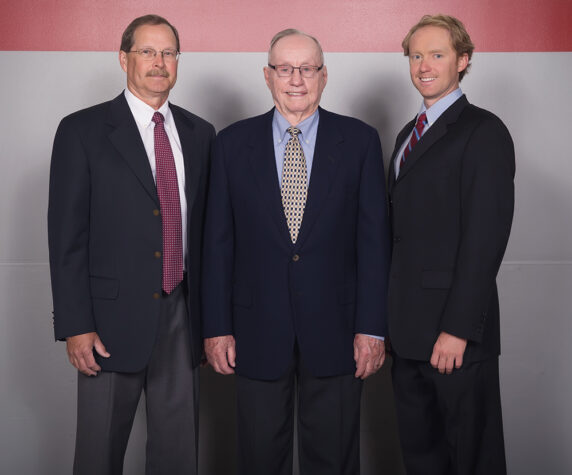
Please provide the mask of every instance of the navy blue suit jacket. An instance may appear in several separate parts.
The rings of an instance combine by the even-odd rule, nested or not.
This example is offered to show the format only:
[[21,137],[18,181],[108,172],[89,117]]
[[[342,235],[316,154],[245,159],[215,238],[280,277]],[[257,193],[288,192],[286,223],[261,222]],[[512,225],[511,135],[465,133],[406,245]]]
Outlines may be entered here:
[[306,206],[297,243],[292,244],[284,215],[272,141],[272,111],[234,124],[219,133],[216,141],[210,180],[205,231],[203,286],[203,335],[209,337],[233,334],[236,340],[238,374],[255,379],[272,380],[280,377],[292,361],[294,343],[298,343],[303,364],[317,377],[354,373],[353,342],[355,333],[384,335],[386,324],[386,294],[389,259],[389,236],[381,145],[376,131],[363,122],[321,110]]
[[[50,191],[48,213],[48,231],[54,312],[55,335],[57,339],[96,331],[111,355],[110,359],[95,356],[102,369],[111,371],[136,372],[145,367],[153,349],[159,317],[162,274],[162,236],[158,197],[148,158],[134,119],[123,93],[113,100],[69,115],[61,121],[54,142],[50,174]],[[202,232],[211,144],[214,139],[214,128],[207,122],[179,107],[170,105],[180,139],[185,163],[187,211],[187,261],[189,324],[193,363],[198,366],[201,356],[199,283],[201,262]]]

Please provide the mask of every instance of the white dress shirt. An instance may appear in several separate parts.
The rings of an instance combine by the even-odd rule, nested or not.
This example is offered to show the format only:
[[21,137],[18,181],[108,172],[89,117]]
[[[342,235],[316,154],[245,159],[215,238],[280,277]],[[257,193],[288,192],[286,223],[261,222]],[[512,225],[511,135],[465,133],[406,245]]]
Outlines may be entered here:
[[185,191],[185,172],[183,155],[179,137],[172,114],[167,100],[157,111],[134,95],[129,89],[125,89],[125,97],[135,120],[145,148],[153,176],[156,182],[156,165],[154,147],[154,131],[155,123],[151,120],[155,112],[160,112],[164,117],[164,127],[170,143],[174,158],[178,183],[180,200],[182,225],[183,261],[184,268],[187,254],[187,205]]

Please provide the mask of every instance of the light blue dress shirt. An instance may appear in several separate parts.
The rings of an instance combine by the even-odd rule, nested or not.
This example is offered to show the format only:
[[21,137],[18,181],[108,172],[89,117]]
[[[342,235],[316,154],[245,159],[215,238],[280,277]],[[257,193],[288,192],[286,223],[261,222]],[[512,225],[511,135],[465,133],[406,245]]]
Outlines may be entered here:
[[[296,126],[301,131],[298,136],[300,142],[305,156],[307,171],[307,184],[309,186],[319,120],[319,112],[317,109],[313,114]],[[272,123],[273,141],[275,154],[276,166],[280,188],[282,185],[282,175],[284,156],[286,145],[291,136],[287,130],[292,125],[275,108]]]
[[[458,88],[440,99],[427,110],[424,101],[417,115],[416,120],[422,112],[426,112],[427,118],[427,124],[423,130],[422,137],[427,131],[447,109],[463,95],[462,89]],[[412,130],[405,140],[396,156],[394,166],[396,179],[398,176],[401,163],[401,157],[407,144],[409,143],[413,130]]]

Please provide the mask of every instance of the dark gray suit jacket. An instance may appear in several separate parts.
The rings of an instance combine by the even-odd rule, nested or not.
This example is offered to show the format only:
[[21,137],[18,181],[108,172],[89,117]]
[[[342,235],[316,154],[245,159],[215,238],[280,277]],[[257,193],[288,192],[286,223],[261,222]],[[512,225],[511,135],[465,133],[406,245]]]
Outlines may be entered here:
[[389,170],[390,213],[392,223],[393,247],[389,289],[389,334],[394,351],[401,357],[429,361],[436,338],[441,331],[469,340],[464,361],[477,361],[500,353],[499,312],[496,278],[508,240],[513,216],[515,159],[513,143],[508,131],[497,116],[471,105],[463,95],[442,114],[410,152],[396,181],[394,166],[396,155],[414,125],[414,120],[407,124],[398,135]]

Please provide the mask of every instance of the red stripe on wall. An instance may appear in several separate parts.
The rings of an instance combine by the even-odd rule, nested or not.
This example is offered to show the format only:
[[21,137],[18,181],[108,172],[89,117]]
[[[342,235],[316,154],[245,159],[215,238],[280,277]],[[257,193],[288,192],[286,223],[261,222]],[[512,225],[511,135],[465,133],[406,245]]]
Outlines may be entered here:
[[321,41],[326,52],[388,52],[401,51],[400,44],[407,31],[423,14],[447,13],[458,17],[464,22],[479,51],[572,51],[572,39],[569,22],[572,17],[572,1],[566,0],[366,0],[166,0],[159,2],[152,0],[20,0],[3,3],[0,18],[0,50],[81,51],[118,51],[121,33],[133,18],[148,13],[163,15],[179,29],[183,51],[223,51],[244,52],[265,51],[272,36],[281,29],[295,27],[314,35]]

